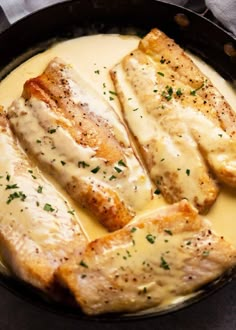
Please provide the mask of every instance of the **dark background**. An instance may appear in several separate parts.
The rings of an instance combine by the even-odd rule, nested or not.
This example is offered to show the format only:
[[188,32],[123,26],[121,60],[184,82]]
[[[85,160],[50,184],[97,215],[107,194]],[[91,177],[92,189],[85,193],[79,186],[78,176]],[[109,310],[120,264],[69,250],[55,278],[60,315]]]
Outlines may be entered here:
[[[14,295],[1,286],[0,288],[0,330],[40,330],[44,329],[69,330],[87,330],[91,329],[102,330],[114,329],[161,330],[173,330],[177,329],[184,330],[232,330],[236,329],[236,281],[234,281],[208,298],[183,310],[167,315],[149,319],[143,319],[130,321],[125,323],[121,322],[109,323],[92,321],[90,322],[67,318],[49,312],[31,304]],[[0,6],[0,31],[6,28],[9,24],[4,15]],[[208,13],[209,17],[212,18],[211,13]]]
[[82,321],[73,319],[65,318],[59,315],[48,312],[30,304],[15,296],[3,288],[0,288],[0,330],[40,330],[44,329],[61,330],[88,330],[92,329],[101,330],[119,329],[140,330],[193,330],[232,330],[236,329],[236,280],[211,296],[202,301],[183,310],[171,314],[150,319],[135,320],[124,323],[120,322],[112,323]]

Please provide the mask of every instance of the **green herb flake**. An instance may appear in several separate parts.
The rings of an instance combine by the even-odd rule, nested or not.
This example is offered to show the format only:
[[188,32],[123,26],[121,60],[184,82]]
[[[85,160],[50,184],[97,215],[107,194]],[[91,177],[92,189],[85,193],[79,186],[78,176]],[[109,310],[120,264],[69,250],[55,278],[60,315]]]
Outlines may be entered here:
[[38,139],[37,138],[36,143],[40,144],[41,142],[42,141]]
[[160,267],[166,270],[169,270],[170,268],[169,264],[167,263],[163,256],[161,256],[161,260]]
[[186,169],[186,173],[188,177],[190,174],[190,169]]
[[61,161],[62,166],[65,166],[66,164],[66,162],[65,161]]
[[10,181],[11,176],[8,174],[6,176],[6,180],[9,181]]
[[114,99],[114,98],[110,96],[109,99],[111,101],[115,100]]
[[78,167],[81,168],[89,167],[91,165],[88,164],[84,161],[79,161],[78,163]]
[[154,89],[153,92],[156,93],[159,91],[156,89]]
[[167,234],[172,236],[173,234],[171,230],[167,229],[165,229],[164,232],[167,233]]
[[47,203],[45,204],[43,209],[48,212],[53,212],[55,209],[51,206],[52,205]]
[[92,173],[96,174],[100,169],[100,167],[98,166],[91,170]]
[[196,96],[196,92],[201,89],[204,85],[204,82],[201,86],[194,90],[192,90],[190,91],[190,95],[195,96]]
[[38,193],[42,193],[43,187],[42,186],[38,186],[37,191]]
[[187,246],[191,245],[191,241],[187,241],[186,245],[189,245]]
[[166,90],[163,91],[161,95],[168,101],[170,101],[172,98],[173,92],[173,88],[169,86],[166,86]]
[[6,185],[5,191],[6,190],[13,189],[17,189],[20,188],[16,185],[18,184],[13,184],[11,185]]
[[115,91],[111,91],[110,89],[109,93],[113,95],[117,96],[117,93]]
[[123,171],[118,167],[114,167],[114,169],[118,172],[116,173],[121,173]]
[[22,201],[24,201],[25,200],[27,196],[21,191],[17,192],[15,192],[9,195],[6,203],[9,204],[15,199],[19,199],[18,198]]
[[206,257],[209,256],[210,252],[209,250],[204,250],[202,254],[205,258]]
[[81,277],[81,279],[83,279],[87,277],[87,275],[86,274],[82,274]]
[[132,233],[133,233],[138,229],[136,227],[132,227],[130,231]]
[[122,159],[118,161],[118,165],[120,166],[127,167],[127,166]]
[[83,267],[88,268],[88,266],[82,259],[79,264],[79,265]]
[[136,111],[140,108],[136,108],[134,109],[132,110],[135,111]]
[[49,134],[54,134],[56,131],[56,129],[54,128],[50,129],[48,131]]
[[68,213],[72,215],[75,215],[75,210],[68,210]]
[[94,73],[96,74],[100,74],[100,70],[95,70]]
[[112,175],[109,179],[111,181],[117,178],[115,177],[117,176]]
[[176,95],[180,97],[183,93],[182,94],[181,88],[178,88],[176,91]]
[[219,138],[220,137],[224,136],[222,134],[218,134]]
[[164,77],[164,73],[160,72],[157,72],[159,75]]
[[146,237],[147,241],[151,244],[154,244],[156,239],[156,237],[151,234],[150,234],[146,235]]

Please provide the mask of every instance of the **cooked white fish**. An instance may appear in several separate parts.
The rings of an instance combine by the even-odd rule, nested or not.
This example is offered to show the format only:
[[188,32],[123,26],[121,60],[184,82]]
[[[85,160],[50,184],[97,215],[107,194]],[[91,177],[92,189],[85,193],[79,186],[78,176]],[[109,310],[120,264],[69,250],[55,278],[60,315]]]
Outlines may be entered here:
[[75,256],[59,268],[56,274],[57,280],[69,289],[84,312],[88,314],[96,314],[114,312],[132,312],[157,306],[169,299],[177,298],[192,292],[221,275],[225,271],[236,264],[236,250],[222,238],[213,233],[208,222],[198,215],[197,211],[186,201],[157,210],[155,213],[126,226],[120,230],[91,242],[80,256]]
[[141,210],[151,199],[151,191],[152,187],[144,169],[135,155],[130,143],[126,129],[112,108],[84,81],[78,76],[71,67],[58,59],[53,59],[42,75],[26,82],[22,98],[13,103],[8,112],[11,124],[15,132],[29,153],[38,161],[42,168],[52,174],[73,199],[91,211],[108,230],[114,230],[122,227],[131,220],[137,210]]
[[215,181],[215,177],[226,184],[236,187],[236,143],[234,137],[236,130],[236,115],[217,90],[213,87],[211,83],[200,71],[178,45],[159,30],[155,29],[141,40],[138,48],[128,55],[117,65],[112,69],[111,74],[123,108],[124,115],[130,129],[137,140],[151,177],[167,201],[171,203],[186,198],[202,212],[206,211],[216,200],[219,189],[218,185]]
[[80,253],[85,247],[87,243],[87,239],[80,226],[79,221],[68,203],[56,190],[53,185],[44,178],[41,173],[28,159],[17,143],[10,130],[5,117],[1,113],[0,118],[0,172],[0,247],[1,255],[9,268],[15,274],[21,279],[45,291],[47,291],[52,283],[55,270],[63,262],[69,258],[72,253]]

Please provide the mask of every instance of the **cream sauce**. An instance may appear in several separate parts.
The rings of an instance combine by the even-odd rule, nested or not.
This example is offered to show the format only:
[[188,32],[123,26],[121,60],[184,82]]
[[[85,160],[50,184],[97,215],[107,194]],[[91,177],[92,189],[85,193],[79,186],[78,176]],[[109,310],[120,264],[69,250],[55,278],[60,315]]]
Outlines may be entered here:
[[[95,35],[93,36],[83,37],[59,43],[43,53],[35,56],[21,65],[2,81],[0,85],[0,104],[6,107],[10,106],[13,101],[21,95],[24,82],[28,79],[41,74],[50,60],[57,56],[73,66],[86,81],[91,85],[114,107],[118,114],[120,114],[120,107],[116,96],[108,92],[115,90],[109,75],[109,69],[121,60],[121,58],[137,47],[140,38],[133,36],[105,35]],[[236,222],[234,218],[236,193],[227,189],[223,188],[216,202],[206,217],[211,221],[216,232],[223,236],[236,246]],[[202,61],[190,54],[194,61],[211,80],[216,87],[220,90],[232,107],[236,110],[236,103],[235,92],[231,86],[212,69]],[[105,229],[85,212],[72,204],[82,221],[82,225],[91,240],[106,233]],[[144,212],[151,212],[157,207],[159,207],[166,204],[161,196],[156,196],[149,206],[138,215],[138,217]],[[61,191],[57,184],[58,189],[68,198],[65,193]],[[147,134],[149,128],[147,126]]]

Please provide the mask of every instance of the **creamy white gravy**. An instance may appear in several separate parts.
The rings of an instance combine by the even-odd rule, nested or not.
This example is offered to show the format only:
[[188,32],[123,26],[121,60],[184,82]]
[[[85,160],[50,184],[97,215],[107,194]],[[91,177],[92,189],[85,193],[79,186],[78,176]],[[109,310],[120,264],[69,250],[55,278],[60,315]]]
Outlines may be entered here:
[[[133,36],[107,35],[95,35],[93,36],[83,37],[59,43],[43,53],[35,56],[21,65],[2,81],[0,85],[0,104],[7,107],[17,98],[21,95],[24,82],[28,79],[36,76],[42,73],[49,61],[56,56],[71,64],[88,83],[94,87],[116,110],[120,115],[120,107],[116,96],[108,92],[115,90],[109,75],[109,69],[122,59],[122,57],[137,47],[140,38]],[[229,189],[223,188],[216,202],[206,217],[213,223],[213,229],[236,246],[236,223],[234,214],[235,210],[236,192]],[[236,95],[234,89],[218,74],[209,66],[193,55],[189,54],[198,67],[211,79],[213,83],[225,97],[232,107],[236,111]],[[97,222],[89,217],[86,212],[75,206],[73,202],[71,201],[81,219],[82,225],[91,240],[105,234],[106,230]],[[142,212],[150,211],[165,204],[161,196],[157,196],[150,204],[148,208]],[[69,199],[60,188],[56,185],[57,189]]]

